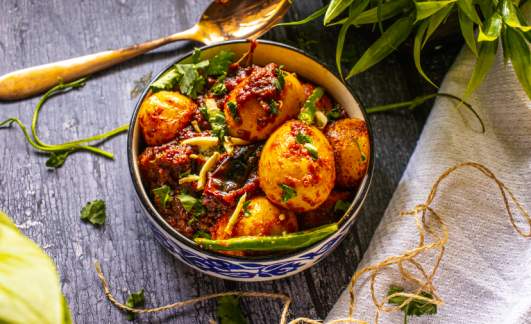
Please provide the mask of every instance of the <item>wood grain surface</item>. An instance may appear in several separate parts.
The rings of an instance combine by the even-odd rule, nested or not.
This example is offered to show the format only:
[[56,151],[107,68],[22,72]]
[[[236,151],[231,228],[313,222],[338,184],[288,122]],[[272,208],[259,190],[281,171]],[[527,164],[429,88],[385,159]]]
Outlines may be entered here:
[[[126,162],[126,136],[120,136],[102,145],[117,156],[114,161],[84,153],[74,154],[58,171],[50,171],[44,165],[46,157],[38,154],[26,143],[20,131],[15,127],[0,130],[0,208],[12,216],[23,232],[43,247],[56,263],[61,276],[62,288],[69,302],[76,323],[126,323],[125,316],[106,300],[94,271],[93,262],[99,260],[117,298],[125,298],[129,292],[145,288],[147,306],[157,306],[204,294],[237,289],[284,292],[295,298],[289,315],[324,318],[347,283],[364,253],[413,150],[429,110],[429,104],[416,109],[418,110],[371,115],[376,160],[374,180],[364,208],[352,230],[337,250],[315,267],[287,279],[263,283],[238,283],[212,278],[195,271],[180,263],[155,241],[135,196]],[[2,0],[0,4],[0,75],[16,69],[124,46],[169,34],[190,27],[210,1],[70,0],[39,1],[35,0]],[[136,81],[151,72],[155,73],[197,44],[182,42],[168,46],[92,77],[83,89],[51,99],[42,111],[39,131],[45,142],[54,143],[103,132],[129,121],[135,102],[130,93]],[[352,79],[350,83],[365,106],[396,102],[435,91],[418,77],[411,60],[411,48],[405,47],[374,68]],[[278,28],[266,34],[267,38],[301,47],[333,66],[337,29],[322,30],[319,21],[305,26]],[[156,323],[206,323],[215,317],[215,303],[211,302],[161,314],[139,316],[137,322]],[[461,39],[446,39],[425,52],[424,64],[426,71],[437,81],[441,80],[462,44]],[[273,300],[243,300],[243,308],[252,323],[276,323],[281,306]],[[103,198],[107,203],[107,223],[100,230],[80,221],[79,213],[85,202]],[[17,117],[29,125],[37,97],[29,100],[0,104],[0,118]],[[350,61],[360,56],[377,34],[368,28],[351,33],[346,48]],[[296,1],[286,20],[300,19],[321,6],[322,1]]]

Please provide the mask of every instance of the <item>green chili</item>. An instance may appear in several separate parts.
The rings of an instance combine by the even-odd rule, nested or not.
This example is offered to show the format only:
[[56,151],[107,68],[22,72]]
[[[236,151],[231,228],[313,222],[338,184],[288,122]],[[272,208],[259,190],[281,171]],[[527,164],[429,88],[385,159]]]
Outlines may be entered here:
[[193,240],[204,248],[217,251],[233,251],[237,250],[252,251],[281,251],[298,249],[306,247],[323,239],[329,236],[338,230],[337,223],[321,226],[310,230],[292,233],[276,236],[245,236],[219,240],[214,240],[198,237]]
[[304,104],[299,114],[298,119],[304,122],[309,125],[313,124],[315,117],[315,113],[317,109],[316,106],[317,101],[324,95],[324,90],[320,87],[316,87],[311,94],[307,99]]

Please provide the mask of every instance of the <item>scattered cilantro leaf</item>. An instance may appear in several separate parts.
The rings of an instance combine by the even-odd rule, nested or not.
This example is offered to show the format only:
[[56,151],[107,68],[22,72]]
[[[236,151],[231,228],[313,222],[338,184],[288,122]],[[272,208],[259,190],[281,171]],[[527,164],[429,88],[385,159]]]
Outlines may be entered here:
[[158,188],[154,189],[153,188],[153,193],[158,197],[163,208],[166,208],[167,203],[170,201],[171,197],[171,193],[172,191],[170,187],[166,185],[164,185]]
[[238,113],[238,108],[237,103],[233,101],[229,101],[228,103],[227,101],[227,106],[229,109],[232,116],[236,121],[240,121],[240,117]]
[[208,103],[206,107],[202,108],[201,112],[204,114],[210,125],[212,130],[212,133],[219,138],[221,142],[226,133],[227,129],[225,116],[223,112],[216,106],[218,105],[213,105],[209,108]]
[[269,113],[273,115],[278,115],[279,111],[278,110],[278,104],[275,100],[271,99],[268,104],[269,108]]
[[342,116],[341,108],[339,105],[335,105],[331,111],[327,112],[326,117],[330,120],[336,120],[341,118]]
[[311,137],[299,131],[296,136],[296,139],[297,143],[301,144],[310,143],[311,145],[312,141]]
[[191,59],[193,64],[196,64],[200,62],[201,50],[198,48],[194,48]]
[[349,208],[351,203],[347,201],[339,200],[335,202],[334,208],[334,212],[344,212]]
[[105,223],[106,215],[106,209],[105,202],[99,199],[87,203],[81,210],[80,215],[81,220],[88,222],[94,225],[102,225]]
[[[144,293],[144,289],[141,289],[141,290],[131,293],[128,297],[126,301],[125,305],[131,308],[135,308],[144,306],[145,302]],[[128,311],[126,312],[127,316],[127,320],[131,321],[135,319],[135,313]]]
[[206,72],[208,75],[212,76],[221,75],[227,72],[229,66],[233,61],[236,53],[229,51],[225,51],[223,50],[210,59],[210,64]]
[[247,324],[248,322],[244,316],[242,312],[238,298],[234,296],[223,296],[219,298],[218,297],[217,316],[220,324]]
[[224,81],[226,77],[226,73],[225,73],[219,77],[216,81],[214,85],[210,89],[213,94],[217,96],[221,96],[227,93],[228,90],[227,89],[225,85]]
[[315,117],[315,113],[317,109],[316,104],[319,99],[324,95],[324,90],[320,87],[316,87],[311,94],[307,99],[304,104],[298,116],[298,119],[308,124],[309,125],[313,124]]
[[283,90],[285,84],[284,73],[282,70],[283,66],[284,65],[282,65],[275,69],[275,73],[277,78],[273,80],[276,89],[280,92]]
[[201,238],[211,239],[211,235],[210,233],[199,230],[195,232],[192,239]]
[[319,159],[318,158],[318,151],[316,147],[312,144],[310,143],[306,143],[303,145],[305,149],[309,152],[310,156],[315,160]]
[[[413,316],[432,315],[437,313],[437,305],[426,301],[420,300],[414,298],[410,302],[400,308],[404,313],[404,323],[407,323],[407,316]],[[394,296],[389,299],[388,302],[397,306],[401,305],[409,298],[402,296]],[[394,286],[390,286],[388,291],[387,296],[404,291],[403,287]],[[433,295],[430,293],[422,291],[420,295],[426,298],[433,298]]]
[[361,146],[357,138],[356,137],[355,141],[361,156],[361,162],[365,162],[367,159],[367,158],[361,147]]
[[284,184],[279,184],[279,186],[282,190],[282,195],[281,199],[284,203],[288,201],[292,198],[296,196],[297,194],[296,190],[292,187],[288,185]]
[[246,200],[243,204],[243,208],[244,216],[247,217],[251,216],[251,214],[248,208],[251,201],[250,200]]
[[151,84],[150,89],[154,92],[156,92],[164,90],[172,90],[177,85],[180,80],[182,76],[181,74],[176,71],[175,67],[174,67],[169,70],[164,73],[164,74]]
[[190,195],[183,193],[182,193],[177,196],[177,197],[180,201],[183,207],[187,212],[191,212],[194,207],[198,202],[198,199]]
[[70,154],[72,152],[68,151],[64,151],[66,152],[52,152],[46,162],[47,167],[56,169],[62,167],[66,159]]
[[[195,98],[197,97],[198,93],[202,91],[204,86],[206,82],[204,77],[200,74],[198,70],[204,66],[204,64],[200,65],[203,62],[196,64],[179,64],[175,66],[177,72],[182,75],[179,81],[179,89],[182,94]],[[208,61],[202,61],[205,62],[208,64]]]

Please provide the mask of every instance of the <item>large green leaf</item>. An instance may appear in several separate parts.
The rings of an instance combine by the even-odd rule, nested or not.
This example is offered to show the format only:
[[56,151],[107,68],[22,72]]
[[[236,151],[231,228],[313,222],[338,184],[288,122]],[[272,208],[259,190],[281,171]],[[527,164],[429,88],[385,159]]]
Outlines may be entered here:
[[431,16],[440,10],[456,2],[456,0],[448,0],[446,1],[415,1],[416,13],[416,21],[419,21]]
[[497,40],[492,42],[481,42],[477,60],[473,70],[471,78],[468,83],[466,91],[464,97],[466,98],[475,91],[484,79],[492,67],[495,61],[498,44]]
[[64,324],[71,320],[68,308],[60,289],[59,278],[54,263],[38,246],[19,231],[4,213],[0,213],[0,323],[23,323]]
[[341,60],[344,47],[345,38],[349,28],[352,26],[353,22],[357,17],[369,4],[369,0],[362,0],[357,3],[353,3],[349,11],[349,15],[348,19],[342,26],[339,33],[336,48],[336,65],[341,77],[343,77],[342,69],[341,64]]
[[488,42],[496,41],[500,35],[503,25],[503,21],[501,15],[496,12],[494,12],[487,22],[485,29],[479,27],[478,41],[481,42],[490,41]]
[[504,50],[507,51],[507,56],[511,61],[516,74],[522,86],[531,100],[531,52],[526,41],[517,29],[509,28],[504,29]]
[[354,0],[332,0],[329,4],[323,21],[325,26],[329,24],[332,20],[338,16],[349,7]]
[[475,38],[474,29],[474,25],[472,21],[470,19],[463,11],[459,10],[458,13],[461,32],[466,43],[468,47],[469,47],[476,57],[478,56],[477,46]]
[[370,46],[356,63],[349,73],[347,79],[355,75],[365,71],[383,59],[392,52],[403,42],[407,39],[413,27],[413,20],[408,17],[403,17],[394,22],[380,37],[375,43]]
[[509,26],[520,30],[523,32],[527,32],[531,30],[531,26],[527,26],[521,23],[515,8],[513,4],[510,0],[501,0],[498,11],[499,11],[505,24]]
[[476,10],[473,0],[457,0],[457,4],[460,12],[466,14],[471,21],[479,25],[482,25],[481,20]]
[[288,22],[284,22],[276,24],[275,27],[284,26],[291,26],[302,25],[312,21],[318,18],[324,14],[325,14],[326,10],[327,10],[327,6],[325,6],[317,10],[308,16],[301,20]]
[[428,18],[422,21],[418,28],[417,33],[414,40],[414,46],[413,50],[414,58],[415,65],[419,73],[431,84],[435,87],[438,88],[438,87],[424,72],[422,68],[420,59],[421,51],[424,46],[433,33],[440,25],[446,18],[453,9],[453,4],[444,8]]
[[[383,3],[380,8],[380,16],[382,21],[394,17],[398,15],[403,14],[409,10],[412,6],[412,0],[393,0],[388,2]],[[375,7],[360,13],[353,23],[355,25],[360,25],[376,23],[380,20],[378,16],[378,7]],[[348,19],[348,17],[335,22],[329,25],[337,25],[344,24]]]

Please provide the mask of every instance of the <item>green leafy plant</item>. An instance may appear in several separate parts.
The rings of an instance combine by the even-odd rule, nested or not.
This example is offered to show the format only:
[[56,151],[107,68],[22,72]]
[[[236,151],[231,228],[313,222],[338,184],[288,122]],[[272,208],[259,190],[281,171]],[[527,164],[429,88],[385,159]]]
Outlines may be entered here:
[[59,278],[55,265],[48,255],[36,244],[19,231],[7,215],[0,211],[0,323],[19,323],[68,324],[72,323],[70,312],[66,300],[61,292]]
[[[126,301],[126,306],[131,307],[129,308],[143,307],[145,303],[144,293],[144,289],[140,289],[139,291],[131,293],[128,297]],[[135,313],[129,311],[125,314],[127,314],[127,318],[130,322],[131,321],[135,319]]]
[[381,35],[351,67],[346,77],[350,78],[369,69],[389,55],[409,37],[413,37],[413,56],[415,65],[419,73],[433,86],[438,87],[423,71],[421,63],[421,52],[432,35],[450,15],[456,14],[459,20],[459,27],[466,44],[477,58],[473,71],[465,92],[465,98],[475,91],[489,72],[495,60],[499,40],[503,45],[505,62],[510,61],[523,88],[531,99],[531,55],[529,47],[531,40],[531,27],[525,17],[521,6],[525,5],[525,1],[514,0],[348,0],[331,0],[329,4],[313,13],[303,20],[279,24],[281,26],[292,26],[304,24],[323,16],[324,27],[340,26],[336,48],[336,66],[342,77],[343,75],[341,63],[344,55],[343,51],[347,34],[350,28],[373,24],[379,27]]
[[[408,316],[413,316],[432,315],[437,313],[437,305],[426,300],[413,298],[408,301],[409,298],[399,294],[404,292],[404,290],[402,287],[395,286],[391,286],[388,291],[387,296],[391,296],[388,300],[389,303],[400,307],[400,308],[404,313],[404,324],[407,324]],[[427,292],[422,291],[419,295],[427,299],[433,299],[433,295]]]
[[81,220],[86,221],[84,222],[89,222],[94,225],[102,225],[105,223],[106,215],[106,207],[104,201],[99,199],[87,203],[81,210],[80,215]]

